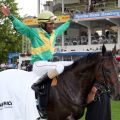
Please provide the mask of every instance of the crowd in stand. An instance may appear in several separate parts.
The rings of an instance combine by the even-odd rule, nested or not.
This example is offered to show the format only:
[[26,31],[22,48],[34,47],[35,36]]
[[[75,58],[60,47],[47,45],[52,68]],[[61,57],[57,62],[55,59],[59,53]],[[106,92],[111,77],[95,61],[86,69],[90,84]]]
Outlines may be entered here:
[[[87,13],[91,12],[104,11],[106,7],[107,3],[107,0],[91,0],[91,4],[90,5],[86,4],[85,9],[86,14]],[[100,8],[100,9],[99,10],[99,8]]]
[[104,9],[106,5],[107,0],[91,0],[91,4],[89,6],[87,3],[85,11],[85,12],[89,13],[87,12],[96,12],[96,6],[97,8],[100,7],[104,7],[99,11],[104,11],[106,9]]
[[[107,6],[108,6],[108,2],[110,1],[107,0],[91,0],[91,4],[86,3],[84,6],[85,6],[83,11],[74,9],[66,8],[64,10],[65,13],[78,13],[76,12],[83,13],[88,13],[92,12],[105,11]],[[115,5],[114,3],[113,5]],[[114,2],[114,1],[113,0],[113,2]],[[111,4],[112,4],[112,3],[111,2]],[[109,9],[110,9],[110,8],[109,7]]]
[[[109,31],[104,32],[106,33],[101,35],[96,32],[91,34],[91,44],[104,44],[102,43],[106,44],[110,44],[117,43],[117,32],[113,32],[108,30]],[[73,36],[65,35],[65,37],[64,42],[65,40],[64,44],[65,46],[74,45],[88,45],[88,36],[87,32],[84,31],[80,33],[80,36]],[[56,46],[60,46],[61,44],[61,39],[63,38],[59,37],[57,41]]]

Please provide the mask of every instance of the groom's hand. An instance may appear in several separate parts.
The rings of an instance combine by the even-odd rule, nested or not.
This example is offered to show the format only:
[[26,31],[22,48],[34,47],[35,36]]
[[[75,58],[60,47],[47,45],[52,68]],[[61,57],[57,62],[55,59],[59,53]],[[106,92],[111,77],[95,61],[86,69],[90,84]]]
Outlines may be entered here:
[[87,102],[88,104],[92,102],[93,101],[96,94],[97,88],[94,86],[93,86],[87,97]]

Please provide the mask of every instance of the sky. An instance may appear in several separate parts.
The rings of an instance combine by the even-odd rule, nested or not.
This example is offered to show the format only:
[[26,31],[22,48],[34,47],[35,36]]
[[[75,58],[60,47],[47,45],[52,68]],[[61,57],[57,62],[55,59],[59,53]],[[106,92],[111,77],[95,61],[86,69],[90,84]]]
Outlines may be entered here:
[[16,0],[16,3],[18,3],[18,6],[17,6],[19,10],[20,15],[23,17],[24,15],[33,16],[37,16],[37,11],[38,13],[37,8],[37,0]]

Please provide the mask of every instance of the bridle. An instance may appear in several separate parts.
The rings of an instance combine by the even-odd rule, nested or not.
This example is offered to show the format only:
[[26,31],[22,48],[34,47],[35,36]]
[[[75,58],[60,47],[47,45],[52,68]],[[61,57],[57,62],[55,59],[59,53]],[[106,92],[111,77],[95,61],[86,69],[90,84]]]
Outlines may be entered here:
[[[111,93],[111,88],[107,81],[106,82],[107,79],[105,67],[104,68],[103,62],[107,59],[112,59],[110,58],[114,59],[114,57],[112,56],[108,57],[110,56],[107,57],[103,56],[104,57],[100,59],[99,63],[100,63],[97,70],[98,73],[99,69],[102,69],[103,81],[99,81],[98,83],[98,80],[96,85],[99,92],[98,91],[97,98],[100,98],[100,95],[104,93]],[[113,62],[114,67],[115,65],[114,60]]]

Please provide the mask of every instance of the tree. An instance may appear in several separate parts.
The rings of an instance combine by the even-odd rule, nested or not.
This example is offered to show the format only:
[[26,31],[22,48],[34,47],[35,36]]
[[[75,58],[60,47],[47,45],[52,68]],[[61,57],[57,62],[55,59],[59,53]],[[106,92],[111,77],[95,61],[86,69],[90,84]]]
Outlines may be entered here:
[[[0,35],[0,63],[4,62],[8,62],[7,61],[8,52],[21,52],[22,42],[22,36],[17,32],[16,31],[13,27],[11,22],[8,18],[4,17],[0,12],[0,32],[1,30]],[[19,19],[21,20],[23,19],[19,16],[18,12],[17,3],[15,3],[15,0],[6,0],[6,3],[10,8],[11,13]]]

